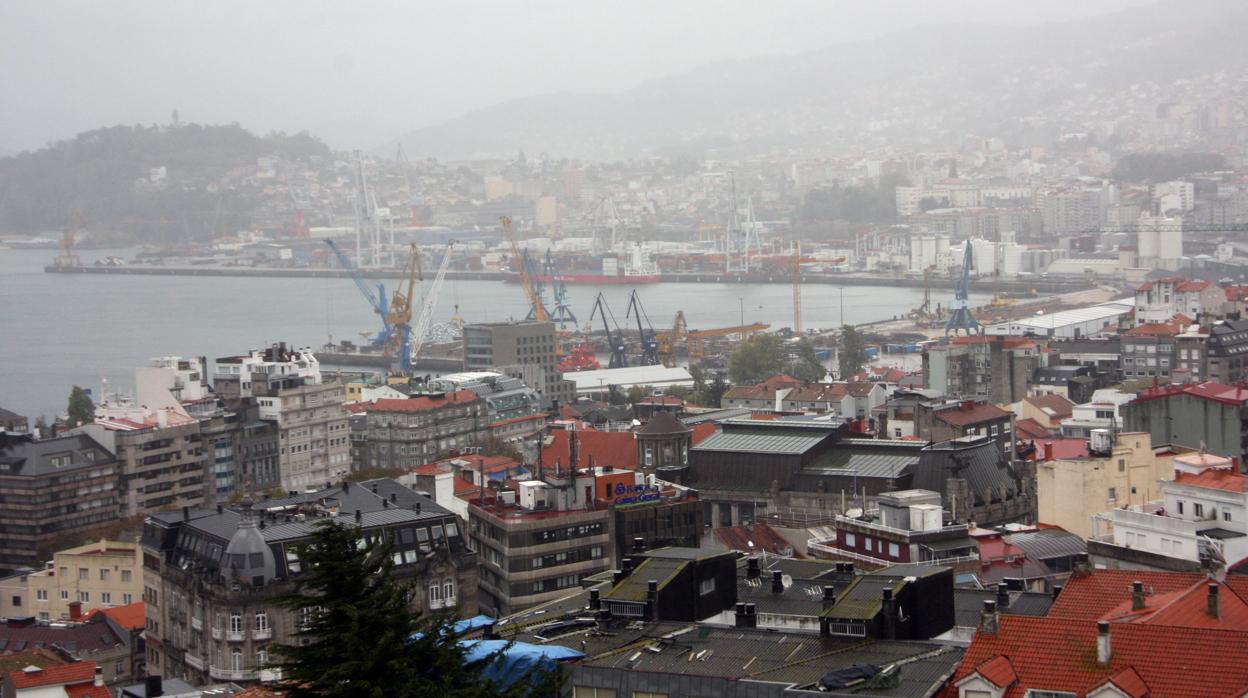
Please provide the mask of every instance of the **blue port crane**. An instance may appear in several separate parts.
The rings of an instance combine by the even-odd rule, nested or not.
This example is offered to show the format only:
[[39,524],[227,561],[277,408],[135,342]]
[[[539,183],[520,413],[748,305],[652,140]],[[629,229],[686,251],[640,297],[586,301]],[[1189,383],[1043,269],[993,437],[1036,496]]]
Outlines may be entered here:
[[[527,247],[522,250],[521,262],[531,282],[534,293],[541,302],[544,309],[545,304],[545,297],[544,299],[545,288],[540,276],[536,261],[530,255]],[[536,318],[536,305],[531,305],[528,313],[526,317],[526,321],[534,321]]]
[[382,323],[382,329],[371,341],[372,347],[385,347],[390,340],[393,330],[388,318],[388,307],[384,284],[378,283],[375,291],[371,288],[357,269],[350,260],[333,241],[328,239],[324,242],[333,252],[338,260],[341,267],[348,271],[351,278]]
[[965,251],[960,278],[956,286],[954,300],[950,306],[951,313],[946,325],[945,335],[957,335],[959,331],[963,331],[968,335],[983,334],[983,328],[973,316],[970,311],[969,302],[970,273],[973,268],[973,251],[971,242],[968,238],[965,244]]
[[657,365],[661,363],[659,352],[659,343],[652,325],[640,301],[638,293],[635,288],[631,293],[625,318],[635,317],[638,326],[641,349],[641,365]]
[[551,251],[548,249],[545,254],[543,265],[544,275],[548,278],[552,288],[554,307],[550,319],[558,324],[559,329],[564,330],[569,323],[575,328],[577,321],[576,316],[571,309],[565,282],[559,278],[557,270]]
[[[607,342],[610,352],[609,368],[613,369],[627,367],[627,360],[626,349],[623,336],[614,317],[606,303],[601,291],[597,296],[589,321],[591,325],[596,315],[601,315],[607,338]],[[614,324],[616,329],[611,329]]]

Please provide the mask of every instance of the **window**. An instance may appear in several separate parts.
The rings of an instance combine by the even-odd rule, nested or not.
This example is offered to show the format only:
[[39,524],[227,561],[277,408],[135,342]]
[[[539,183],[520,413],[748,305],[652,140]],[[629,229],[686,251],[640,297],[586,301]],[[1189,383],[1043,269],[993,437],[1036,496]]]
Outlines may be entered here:
[[864,538],[864,549],[869,552],[873,550],[873,539],[869,538]]
[[36,592],[36,601],[48,601],[48,594],[46,589],[37,589]]
[[101,602],[104,604],[111,604],[112,602],[111,596],[111,592],[101,592]]
[[666,693],[634,691],[632,695],[635,698],[668,698],[668,694]]
[[232,671],[243,671],[243,665],[242,650],[239,648],[233,648],[231,651],[231,667]]
[[852,533],[845,533],[845,546],[852,547],[856,546],[856,535]]
[[454,582],[451,580],[446,580],[442,586],[444,604],[451,605],[455,602]]
[[715,583],[714,577],[702,580],[699,584],[699,595],[705,595],[710,594],[714,592],[716,588]]
[[68,590],[61,589],[60,592],[60,598],[63,602],[69,600],[69,594]]
[[1118,472],[1125,472],[1125,459],[1120,458],[1117,462],[1118,468]]
[[1078,698],[1075,693],[1063,691],[1053,691],[1038,689],[1029,689],[1026,694],[1026,698]]
[[1180,515],[1184,514],[1184,502],[1180,500],[1180,501],[1177,502],[1178,512]]
[[255,630],[260,631],[267,631],[269,628],[268,620],[266,612],[257,612],[255,615]]
[[1223,510],[1222,515],[1223,520],[1228,522],[1232,520],[1231,512],[1228,510]]
[[124,583],[130,583],[132,580],[132,570],[121,570],[121,581]]
[[243,627],[242,614],[238,612],[232,612],[230,615],[230,621],[229,630],[233,633],[239,633],[243,632]]
[[1203,510],[1204,508],[1202,503],[1194,503],[1194,516],[1198,519],[1203,518],[1204,512]]
[[431,609],[442,608],[442,589],[440,585],[434,584],[429,587],[429,605]]
[[90,591],[79,591],[77,597],[78,595],[78,601],[85,603],[88,603],[90,598]]
[[127,605],[133,602],[133,597],[131,593],[123,593],[123,605]]
[[573,686],[573,698],[616,698],[616,693],[615,689],[609,688],[600,688],[581,686]]
[[268,663],[267,649],[263,648],[256,649],[256,664],[257,668],[266,666]]
[[22,597],[19,595],[14,595],[11,600],[14,607],[20,607],[22,604]]
[[900,551],[898,543],[889,543],[888,548],[888,553],[890,557],[897,558],[900,556]]
[[81,581],[85,581],[89,579],[89,569],[85,568],[78,568],[78,579]]
[[1109,502],[1114,502],[1117,498],[1116,493],[1116,489],[1117,488],[1113,487],[1108,488],[1108,493],[1107,498]]
[[100,581],[104,582],[109,581],[110,577],[111,570],[105,569],[99,569],[99,575]]

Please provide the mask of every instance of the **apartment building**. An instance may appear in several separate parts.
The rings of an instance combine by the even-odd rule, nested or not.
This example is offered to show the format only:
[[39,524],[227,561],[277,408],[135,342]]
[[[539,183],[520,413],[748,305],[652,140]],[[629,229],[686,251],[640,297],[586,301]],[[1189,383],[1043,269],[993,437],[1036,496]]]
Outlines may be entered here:
[[471,390],[465,389],[447,393],[431,393],[404,399],[383,399],[360,405],[366,413],[365,465],[372,468],[407,469],[435,460],[439,455],[471,446],[483,445],[491,437],[487,403]]
[[45,547],[61,536],[78,533],[117,519],[119,507],[118,462],[104,446],[85,434],[79,434],[37,441],[27,437],[17,437],[0,434],[0,569],[37,566],[50,552]]
[[547,406],[556,400],[561,404],[569,404],[575,401],[575,385],[563,380],[557,368],[556,348],[557,344],[555,323],[550,322],[513,322],[466,325],[463,329],[464,371],[485,371],[496,369],[508,375],[520,378],[538,391]]
[[949,343],[930,347],[923,354],[923,371],[929,388],[954,398],[987,400],[997,404],[1013,404],[1027,395],[1030,381],[1039,365],[1039,348],[1034,341],[1021,337],[997,336],[969,336],[952,338]]
[[477,554],[468,549],[455,514],[392,480],[379,479],[254,503],[249,500],[228,508],[155,513],[146,520],[143,537],[143,598],[146,610],[147,665],[149,673],[199,684],[224,681],[246,684],[279,679],[275,646],[295,642],[301,618],[278,602],[281,597],[292,592],[303,571],[298,551],[320,521],[333,520],[358,526],[365,541],[389,540],[394,546],[394,576],[420,590],[412,599],[414,609],[426,614],[444,612],[468,618],[477,612]]
[[11,617],[29,616],[42,621],[76,619],[84,617],[91,611],[130,604],[142,598],[142,573],[140,547],[134,542],[102,540],[56,552],[44,568],[0,579],[0,616]]
[[205,454],[198,420],[166,408],[144,413],[131,413],[129,417],[109,416],[107,409],[101,409],[95,421],[79,428],[115,454],[119,468],[120,516],[128,517],[168,508],[204,506],[216,494],[211,479],[211,457]]

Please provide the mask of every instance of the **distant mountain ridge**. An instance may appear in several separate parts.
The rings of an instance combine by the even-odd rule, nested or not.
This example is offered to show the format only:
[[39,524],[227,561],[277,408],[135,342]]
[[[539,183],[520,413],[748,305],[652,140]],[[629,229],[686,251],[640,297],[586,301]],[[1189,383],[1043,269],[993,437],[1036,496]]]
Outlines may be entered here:
[[[1165,2],[1084,20],[1026,28],[1005,28],[971,24],[913,29],[876,39],[838,44],[818,51],[714,63],[682,74],[646,82],[623,92],[605,94],[557,93],[515,99],[474,111],[437,125],[411,131],[398,139],[412,157],[468,158],[510,156],[519,150],[559,157],[614,159],[685,150],[699,152],[756,151],[770,147],[852,142],[869,133],[900,146],[946,130],[1010,134],[1020,117],[1032,115],[1083,89],[1115,89],[1146,80],[1165,82],[1181,77],[1248,66],[1248,44],[1240,36],[1248,21],[1248,8],[1241,2],[1215,0],[1208,2]],[[393,151],[394,141],[378,151]]]

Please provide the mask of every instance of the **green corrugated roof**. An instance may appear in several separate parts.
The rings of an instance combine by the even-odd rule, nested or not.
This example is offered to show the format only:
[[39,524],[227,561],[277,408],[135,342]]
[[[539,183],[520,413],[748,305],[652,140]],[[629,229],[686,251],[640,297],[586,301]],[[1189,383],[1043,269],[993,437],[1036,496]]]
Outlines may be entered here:
[[647,558],[627,577],[605,594],[602,598],[623,601],[645,602],[648,583],[652,579],[658,582],[658,589],[663,589],[670,580],[676,577],[683,568],[691,562],[687,559],[665,558]]
[[880,612],[882,601],[882,591],[887,588],[892,590],[895,596],[907,583],[902,579],[864,575],[858,577],[842,592],[838,591],[837,604],[820,615],[824,617],[836,619],[846,619],[870,621]]
[[696,451],[768,452],[766,453],[799,454],[804,453],[825,439],[830,432],[824,431],[807,431],[778,428],[772,429],[732,430],[722,431],[707,438],[695,447]]
[[817,472],[821,474],[855,474],[860,477],[897,478],[909,466],[917,464],[920,459],[921,451],[917,447],[910,452],[856,451],[845,448],[835,448],[828,455],[803,469],[804,472]]

